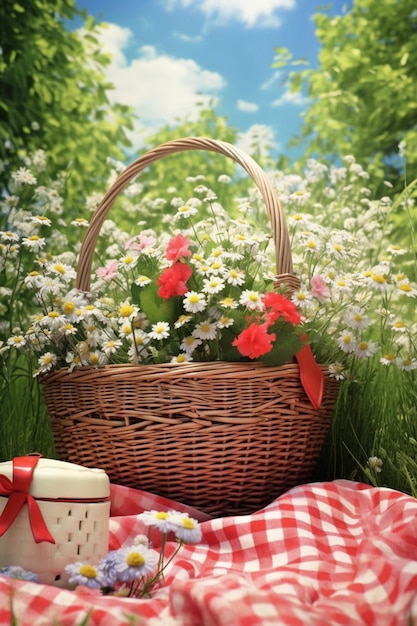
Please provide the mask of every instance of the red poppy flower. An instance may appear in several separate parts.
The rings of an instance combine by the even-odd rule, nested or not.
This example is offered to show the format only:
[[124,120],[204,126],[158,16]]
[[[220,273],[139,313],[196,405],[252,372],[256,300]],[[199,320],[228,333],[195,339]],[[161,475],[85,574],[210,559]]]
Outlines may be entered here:
[[192,276],[192,269],[183,263],[177,262],[163,271],[156,282],[159,285],[158,294],[162,299],[168,299],[173,296],[178,296],[183,295],[188,291],[187,280]]
[[272,349],[272,342],[275,341],[276,337],[275,333],[268,334],[267,330],[268,326],[266,323],[260,325],[255,323],[252,323],[240,333],[238,337],[234,340],[232,345],[234,345],[242,355],[254,359],[267,353]]
[[176,262],[182,257],[187,257],[191,256],[191,252],[189,249],[191,242],[187,237],[181,234],[178,234],[173,238],[169,241],[166,252],[166,258],[171,261]]
[[301,323],[301,316],[294,303],[290,300],[281,294],[273,292],[266,292],[263,297],[263,302],[268,310],[267,310],[266,314],[269,324],[273,324],[281,315],[287,322],[297,325]]

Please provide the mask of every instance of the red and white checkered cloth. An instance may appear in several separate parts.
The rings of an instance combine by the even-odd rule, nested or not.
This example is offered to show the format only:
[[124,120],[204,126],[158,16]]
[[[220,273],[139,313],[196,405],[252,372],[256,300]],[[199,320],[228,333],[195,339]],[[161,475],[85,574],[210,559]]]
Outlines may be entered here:
[[[392,490],[341,480],[332,482],[309,484],[294,488],[257,513],[247,516],[210,519],[188,508],[153,495],[113,485],[110,548],[115,549],[144,530],[134,514],[151,509],[164,510],[172,508],[187,511],[202,522],[203,538],[201,544],[183,546],[168,568],[164,587],[157,589],[151,599],[131,599],[83,596],[68,590],[0,577],[0,625],[12,623],[11,606],[19,626],[76,626],[89,615],[88,626],[262,626],[318,626],[335,625],[417,626],[417,500]],[[173,551],[173,543],[166,550]]]

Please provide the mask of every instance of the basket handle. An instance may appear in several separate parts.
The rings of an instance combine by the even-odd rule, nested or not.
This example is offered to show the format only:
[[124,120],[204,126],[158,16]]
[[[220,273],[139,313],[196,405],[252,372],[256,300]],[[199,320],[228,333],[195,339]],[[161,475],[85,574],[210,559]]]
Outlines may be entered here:
[[264,200],[268,213],[271,225],[275,248],[277,277],[275,285],[284,284],[290,290],[298,289],[299,281],[293,274],[293,268],[290,241],[286,223],[279,200],[273,187],[266,174],[254,160],[244,152],[231,144],[225,142],[204,137],[188,137],[181,139],[169,141],[145,153],[129,165],[119,176],[106,193],[92,217],[81,246],[77,270],[76,287],[83,291],[89,292],[92,263],[96,243],[103,223],[110,209],[118,196],[126,187],[130,181],[153,162],[174,153],[190,150],[207,150],[222,154],[232,159],[242,166],[251,177],[257,186]]

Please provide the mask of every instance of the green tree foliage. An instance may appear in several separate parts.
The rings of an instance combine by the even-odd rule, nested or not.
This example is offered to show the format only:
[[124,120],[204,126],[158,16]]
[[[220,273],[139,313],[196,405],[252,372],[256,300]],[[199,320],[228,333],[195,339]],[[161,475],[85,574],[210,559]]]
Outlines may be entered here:
[[[312,101],[305,114],[301,135],[293,143],[307,145],[306,154],[334,160],[346,154],[353,154],[358,161],[366,165],[369,172],[390,178],[397,187],[402,162],[396,158],[399,142],[406,141],[410,178],[417,177],[417,9],[415,0],[354,0],[351,8],[341,15],[332,15],[331,11],[324,9],[315,15],[316,34],[321,45],[318,69],[292,69],[288,78],[293,91],[305,90]],[[294,66],[288,51],[277,49],[276,66]]]
[[[110,106],[107,93],[113,87],[106,81],[103,70],[110,59],[100,51],[96,37],[94,20],[76,8],[75,0],[3,0],[0,4],[0,158],[6,171],[15,166],[21,150],[30,151],[41,148],[47,151],[54,171],[69,170],[67,197],[72,205],[82,202],[80,196],[97,188],[97,183],[108,169],[105,162],[107,156],[118,158],[123,156],[122,148],[129,145],[124,131],[131,127],[132,115],[128,107],[121,105]],[[67,28],[75,18],[83,24],[83,32]]]

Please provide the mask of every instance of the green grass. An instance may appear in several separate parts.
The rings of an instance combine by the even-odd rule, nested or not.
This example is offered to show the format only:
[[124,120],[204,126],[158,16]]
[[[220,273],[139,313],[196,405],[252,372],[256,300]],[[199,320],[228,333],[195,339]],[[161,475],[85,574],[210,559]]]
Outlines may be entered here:
[[[376,485],[390,487],[417,497],[417,378],[416,371],[402,372],[396,368],[375,366],[368,362],[363,364],[360,382],[343,381],[331,428],[315,473],[315,478],[319,480],[331,480],[335,478],[345,478],[359,480]],[[380,473],[370,469],[367,465],[368,457],[376,456],[382,459],[383,465]]]
[[9,460],[16,456],[20,456],[34,451],[50,457],[55,455],[52,433],[41,390],[37,381],[32,375],[30,362],[24,357],[9,354],[7,361],[1,362],[0,399],[0,461]]

